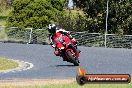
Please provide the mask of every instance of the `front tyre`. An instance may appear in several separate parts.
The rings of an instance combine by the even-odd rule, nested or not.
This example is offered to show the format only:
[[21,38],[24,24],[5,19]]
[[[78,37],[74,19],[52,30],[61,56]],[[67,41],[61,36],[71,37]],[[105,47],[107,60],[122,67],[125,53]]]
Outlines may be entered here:
[[79,66],[78,60],[75,58],[73,56],[71,51],[69,51],[68,50],[67,55],[70,60],[74,65],[75,66]]

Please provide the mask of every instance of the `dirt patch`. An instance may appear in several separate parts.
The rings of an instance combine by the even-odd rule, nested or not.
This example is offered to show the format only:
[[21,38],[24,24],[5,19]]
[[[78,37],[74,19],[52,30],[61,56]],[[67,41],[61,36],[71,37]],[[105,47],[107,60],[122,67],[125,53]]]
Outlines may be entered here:
[[10,86],[32,86],[39,85],[37,86],[41,85],[54,84],[62,84],[71,83],[75,81],[75,79],[33,79],[31,80],[1,80],[0,83],[0,87],[2,87],[7,86],[5,87]]

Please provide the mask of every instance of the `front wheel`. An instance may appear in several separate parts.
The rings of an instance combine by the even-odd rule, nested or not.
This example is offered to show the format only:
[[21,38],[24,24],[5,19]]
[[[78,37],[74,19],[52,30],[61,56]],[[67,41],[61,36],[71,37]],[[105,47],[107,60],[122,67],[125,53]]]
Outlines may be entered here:
[[67,55],[70,60],[75,66],[79,66],[78,59],[74,58],[71,51],[69,51],[68,50]]

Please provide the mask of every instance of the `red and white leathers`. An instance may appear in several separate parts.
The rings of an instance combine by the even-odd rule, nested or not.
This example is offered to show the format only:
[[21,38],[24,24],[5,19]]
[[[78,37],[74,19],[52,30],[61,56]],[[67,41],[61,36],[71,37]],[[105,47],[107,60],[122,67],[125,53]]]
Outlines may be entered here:
[[[75,45],[77,44],[77,42],[74,37],[73,39],[72,36],[71,36],[69,31],[65,31],[64,29],[59,29],[55,31],[57,32],[53,34],[50,34],[49,36],[50,44],[53,45],[51,46],[55,48],[56,46],[57,43],[61,41],[61,44],[62,43],[66,43],[64,42],[62,41],[64,40],[61,40],[63,35],[65,35],[70,38],[72,43]],[[58,56],[59,55],[59,51],[56,49],[55,49],[54,54]]]

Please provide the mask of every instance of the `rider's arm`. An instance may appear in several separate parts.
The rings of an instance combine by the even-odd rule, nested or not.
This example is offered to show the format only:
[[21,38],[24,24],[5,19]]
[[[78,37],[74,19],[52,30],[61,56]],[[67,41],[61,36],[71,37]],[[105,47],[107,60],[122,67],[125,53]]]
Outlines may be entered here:
[[71,39],[73,39],[73,38],[70,33],[71,32],[65,31],[60,31],[61,33],[65,35]]
[[60,32],[70,38],[73,42],[77,44],[79,42],[74,39],[76,38],[73,38],[69,31],[60,31]]
[[55,44],[53,37],[50,33],[49,36],[50,45],[54,48],[56,47]]

